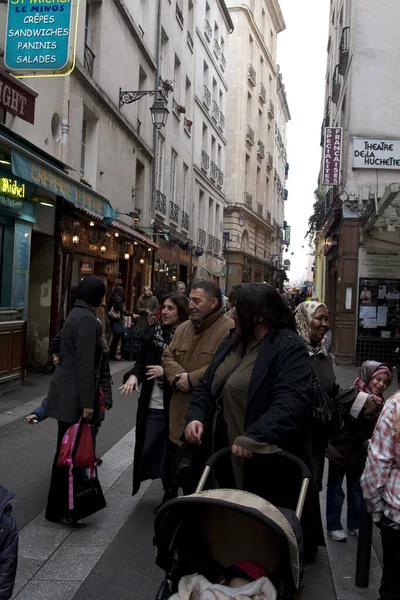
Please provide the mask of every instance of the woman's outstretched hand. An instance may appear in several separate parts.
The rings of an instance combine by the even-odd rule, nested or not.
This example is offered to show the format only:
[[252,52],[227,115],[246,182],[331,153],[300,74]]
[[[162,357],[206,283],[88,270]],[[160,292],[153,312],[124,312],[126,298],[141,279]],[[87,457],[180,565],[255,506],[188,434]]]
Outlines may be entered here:
[[184,432],[185,438],[188,443],[200,445],[201,444],[201,440],[203,433],[203,424],[199,421],[191,421],[187,426]]
[[238,445],[234,444],[232,447],[232,454],[237,457],[242,458],[253,458],[253,452]]
[[139,385],[137,377],[135,375],[131,375],[128,379],[125,384],[120,387],[119,390],[121,390],[121,395],[125,395],[127,396],[130,394],[134,391],[138,392],[139,390]]

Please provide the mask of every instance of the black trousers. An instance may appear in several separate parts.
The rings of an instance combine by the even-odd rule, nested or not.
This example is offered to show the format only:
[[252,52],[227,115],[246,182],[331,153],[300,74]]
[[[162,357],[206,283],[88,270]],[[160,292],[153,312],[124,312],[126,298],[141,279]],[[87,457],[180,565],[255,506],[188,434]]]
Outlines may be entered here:
[[400,524],[394,522],[384,516],[381,522],[381,534],[383,554],[383,570],[380,589],[380,600],[400,600],[400,578],[399,574],[400,556]]
[[69,508],[68,500],[69,482],[69,470],[66,468],[59,468],[57,465],[57,460],[63,437],[70,426],[67,422],[58,421],[58,432],[56,450],[52,468],[50,486],[45,516],[48,519],[52,521],[58,521],[68,516]]

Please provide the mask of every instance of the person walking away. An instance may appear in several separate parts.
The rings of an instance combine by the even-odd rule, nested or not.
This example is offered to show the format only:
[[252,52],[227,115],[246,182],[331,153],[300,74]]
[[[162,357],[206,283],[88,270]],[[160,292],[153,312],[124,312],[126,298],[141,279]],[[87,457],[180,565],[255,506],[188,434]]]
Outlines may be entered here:
[[146,286],[143,289],[142,295],[139,298],[137,304],[137,313],[139,314],[139,318],[137,324],[139,328],[145,329],[149,326],[151,318],[156,316],[158,307],[158,301],[156,297],[152,294],[150,287]]
[[199,280],[194,283],[190,293],[189,308],[189,320],[178,327],[171,343],[165,351],[163,358],[163,365],[165,376],[172,388],[172,394],[169,415],[169,431],[170,439],[176,450],[182,443],[181,438],[184,430],[186,415],[191,398],[193,389],[198,385],[200,379],[204,374],[222,340],[227,336],[234,325],[234,321],[223,314],[221,290],[217,284],[207,280]]
[[0,600],[7,600],[11,599],[15,582],[18,560],[18,532],[16,522],[12,512],[11,501],[15,495],[9,491],[0,483]]
[[383,406],[383,393],[391,383],[392,377],[392,372],[389,366],[375,361],[367,361],[362,364],[359,376],[356,380],[354,386],[338,395],[336,399],[349,415],[346,421],[346,426],[339,436],[329,441],[328,445],[327,454],[329,461],[326,514],[328,535],[336,541],[341,542],[346,541],[347,537],[341,523],[341,514],[345,495],[342,488],[344,476],[346,476],[347,498],[347,531],[350,535],[357,536],[359,527],[362,494],[360,480],[363,468],[364,454],[363,445],[365,441],[370,439]]
[[[326,350],[323,341],[328,328],[329,318],[327,306],[321,302],[300,302],[294,314],[298,333],[305,345],[308,352],[313,373],[322,389],[331,399],[335,399],[340,391],[340,386],[337,384],[331,355]],[[325,544],[320,507],[319,494],[322,489],[322,485],[326,450],[328,442],[328,435],[325,429],[321,427],[310,419],[310,425],[312,441],[312,462],[311,469],[313,477],[314,503],[313,514],[309,525],[313,532],[314,542],[313,546],[308,548],[307,552],[310,559],[318,550],[318,546],[324,546]]]
[[68,469],[57,467],[57,460],[63,437],[69,427],[79,422],[81,415],[97,428],[100,423],[100,365],[103,352],[103,341],[94,309],[100,305],[106,293],[105,284],[97,276],[88,276],[79,283],[77,300],[66,320],[61,338],[61,350],[58,365],[51,378],[45,411],[45,416],[55,418],[58,423],[58,435],[45,516],[47,520],[71,526],[79,525],[70,519],[68,507]]
[[400,392],[396,392],[384,405],[369,446],[367,462],[361,480],[361,485],[367,508],[372,514],[373,521],[380,528],[383,554],[383,568],[378,600],[396,600],[400,598],[400,579],[399,575],[400,553]]
[[125,294],[122,286],[115,286],[113,290],[107,306],[108,308],[108,314],[110,322],[110,328],[112,332],[112,340],[109,352],[109,360],[116,360],[116,354],[119,342],[122,338],[124,326],[123,321],[124,316],[132,317],[132,318],[137,320],[138,316],[131,312],[125,310],[124,304],[125,300]]
[[141,482],[150,479],[163,478],[164,495],[163,502],[177,496],[177,488],[168,476],[168,467],[165,463],[166,452],[168,440],[168,426],[167,417],[171,393],[171,389],[164,376],[164,371],[161,365],[163,353],[172,340],[177,327],[188,319],[188,302],[185,296],[174,293],[165,296],[161,303],[161,319],[147,329],[142,340],[138,358],[133,368],[124,375],[124,384],[120,389],[122,394],[128,395],[134,391],[139,391],[139,385],[142,385],[138,406],[136,421],[136,439],[134,455],[133,480],[132,496],[136,494],[139,490]]

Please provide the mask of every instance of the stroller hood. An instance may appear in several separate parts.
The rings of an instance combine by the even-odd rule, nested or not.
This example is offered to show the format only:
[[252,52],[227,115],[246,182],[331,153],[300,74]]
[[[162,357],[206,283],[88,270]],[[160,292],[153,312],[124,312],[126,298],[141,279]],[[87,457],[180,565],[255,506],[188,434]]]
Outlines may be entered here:
[[157,564],[166,571],[170,570],[173,558],[177,559],[183,574],[202,572],[207,575],[207,562],[204,557],[220,568],[225,568],[239,560],[251,560],[259,563],[272,575],[276,569],[284,570],[296,590],[300,586],[300,564],[301,526],[293,511],[278,508],[256,495],[239,490],[226,490],[216,489],[175,499],[165,504],[158,513],[155,522],[155,540],[157,547]]

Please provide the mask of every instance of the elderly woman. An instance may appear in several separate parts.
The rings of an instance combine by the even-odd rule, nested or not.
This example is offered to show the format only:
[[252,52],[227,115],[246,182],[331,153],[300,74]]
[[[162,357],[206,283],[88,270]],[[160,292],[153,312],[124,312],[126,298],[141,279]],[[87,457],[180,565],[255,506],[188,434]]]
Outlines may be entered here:
[[[233,299],[236,330],[222,342],[199,385],[194,389],[186,420],[185,437],[190,444],[201,444],[206,427],[211,425],[214,449],[231,445],[233,454],[238,457],[250,457],[254,451],[261,452],[271,446],[277,446],[307,460],[309,449],[308,410],[311,368],[304,345],[296,334],[292,316],[278,292],[268,284],[242,284],[236,288]],[[240,461],[234,461],[234,469],[237,483],[241,484]]]

